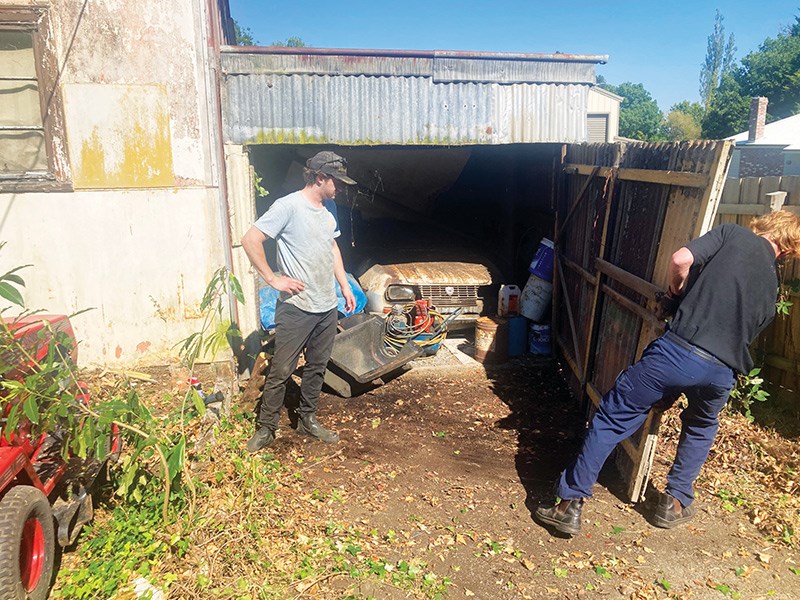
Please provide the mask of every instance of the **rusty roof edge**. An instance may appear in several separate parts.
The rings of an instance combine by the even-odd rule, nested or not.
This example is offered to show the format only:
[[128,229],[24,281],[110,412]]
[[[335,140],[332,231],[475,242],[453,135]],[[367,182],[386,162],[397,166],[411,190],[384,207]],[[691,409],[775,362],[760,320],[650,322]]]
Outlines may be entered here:
[[307,47],[295,48],[276,46],[222,46],[221,50],[225,53],[234,54],[274,54],[297,55],[347,56],[415,58],[455,58],[470,59],[557,62],[572,62],[602,64],[607,63],[609,55],[588,55],[556,53],[552,54],[532,53],[518,53],[436,50],[369,49],[343,48],[311,48]]

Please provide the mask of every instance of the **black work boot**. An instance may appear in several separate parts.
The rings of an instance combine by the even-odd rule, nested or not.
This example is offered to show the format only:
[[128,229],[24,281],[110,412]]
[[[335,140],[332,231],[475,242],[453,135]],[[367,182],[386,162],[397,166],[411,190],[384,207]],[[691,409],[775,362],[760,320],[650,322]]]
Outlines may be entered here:
[[654,513],[652,517],[652,522],[655,526],[668,529],[687,522],[694,517],[695,511],[692,505],[683,507],[679,501],[667,493],[660,494],[660,496]]
[[539,506],[535,512],[535,517],[540,523],[551,526],[560,532],[570,535],[576,535],[580,533],[580,525],[581,513],[584,502],[584,498],[569,500],[565,499],[552,506]]
[[270,428],[266,426],[261,426],[248,441],[246,445],[246,448],[249,453],[255,453],[273,443],[275,439],[274,431]]
[[297,427],[296,431],[300,434],[307,435],[318,439],[326,443],[333,444],[339,442],[339,437],[338,433],[325,428],[318,422],[314,414],[308,414],[306,415],[299,415]]

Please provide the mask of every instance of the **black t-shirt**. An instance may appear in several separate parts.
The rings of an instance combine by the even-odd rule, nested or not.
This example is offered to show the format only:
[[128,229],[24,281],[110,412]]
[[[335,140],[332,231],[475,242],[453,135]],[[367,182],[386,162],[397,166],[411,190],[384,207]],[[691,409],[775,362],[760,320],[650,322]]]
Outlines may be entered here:
[[775,316],[778,284],[774,250],[767,240],[736,224],[724,224],[717,227],[686,245],[694,258],[685,294],[668,329],[691,343],[711,353],[732,368],[742,373],[748,373],[754,365],[747,347]]

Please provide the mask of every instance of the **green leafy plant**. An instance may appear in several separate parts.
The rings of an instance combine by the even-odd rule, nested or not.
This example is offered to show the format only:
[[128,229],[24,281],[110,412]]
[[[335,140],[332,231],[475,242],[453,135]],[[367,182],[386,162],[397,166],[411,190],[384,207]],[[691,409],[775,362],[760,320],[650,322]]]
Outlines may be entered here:
[[770,394],[761,387],[764,381],[760,376],[761,368],[756,367],[747,374],[739,374],[737,383],[731,393],[729,401],[729,406],[731,410],[742,412],[749,422],[753,422],[754,418],[751,412],[751,407],[754,402],[762,402],[766,401]]
[[782,282],[779,288],[778,299],[776,303],[776,312],[780,315],[788,316],[793,305],[793,302],[789,299],[792,295],[796,295],[800,293],[800,278],[794,278]]
[[192,367],[201,356],[212,360],[223,348],[230,345],[235,338],[242,336],[238,330],[226,316],[227,310],[227,301],[232,294],[240,303],[244,303],[244,295],[240,284],[231,271],[223,267],[215,271],[207,286],[200,305],[200,310],[203,314],[203,320],[200,330],[193,333],[177,344],[180,354],[187,366]]
[[795,278],[782,282],[778,290],[778,300],[775,304],[775,309],[778,314],[786,316],[790,313],[791,309],[794,304],[789,298],[794,294],[800,293],[800,279]]
[[92,458],[99,462],[104,461],[111,446],[112,431],[116,428],[129,450],[120,464],[120,475],[116,482],[118,495],[125,497],[142,498],[143,489],[153,477],[161,482],[164,488],[162,517],[165,522],[169,520],[168,509],[171,487],[177,478],[182,467],[184,446],[165,433],[162,421],[154,418],[148,408],[142,404],[135,390],[130,387],[107,399],[88,398],[87,390],[79,383],[79,373],[72,359],[73,339],[56,325],[43,318],[43,328],[35,339],[16,339],[15,331],[25,318],[36,315],[36,311],[26,309],[19,289],[26,284],[18,273],[23,267],[18,267],[0,276],[0,295],[22,309],[18,315],[6,318],[7,309],[0,311],[0,401],[0,412],[6,415],[4,430],[7,436],[18,429],[23,420],[30,425],[31,437],[58,430],[59,449],[62,457]]
[[723,500],[722,509],[728,512],[734,512],[737,507],[746,506],[746,498],[738,493],[723,489],[721,489],[715,494]]
[[601,565],[596,565],[595,568],[595,573],[600,576],[606,579],[610,579],[612,576],[610,571],[605,567]]
[[254,189],[258,197],[265,197],[270,193],[267,189],[263,187],[262,182],[263,178],[254,171],[253,174]]

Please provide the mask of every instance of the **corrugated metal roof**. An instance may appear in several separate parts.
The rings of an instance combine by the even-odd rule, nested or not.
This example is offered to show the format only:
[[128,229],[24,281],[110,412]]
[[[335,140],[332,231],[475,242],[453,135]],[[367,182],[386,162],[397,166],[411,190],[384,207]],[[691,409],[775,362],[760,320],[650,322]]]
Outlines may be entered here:
[[595,65],[606,57],[563,55],[528,55],[395,51],[338,51],[318,49],[304,52],[260,48],[250,52],[229,48],[222,51],[224,140],[233,143],[262,143],[374,145],[383,144],[440,145],[586,141],[586,106],[589,86],[595,83]]

